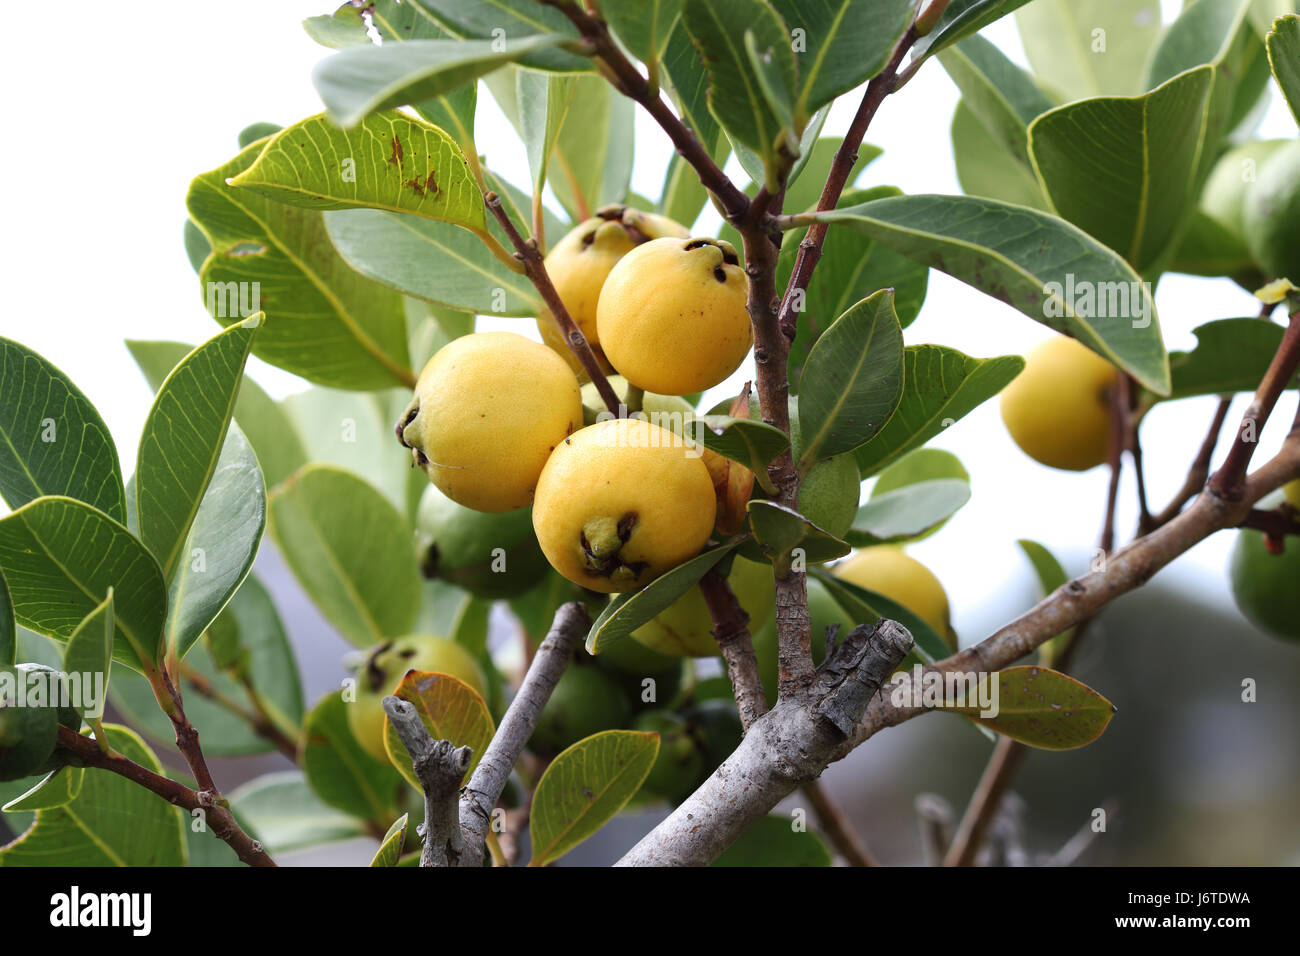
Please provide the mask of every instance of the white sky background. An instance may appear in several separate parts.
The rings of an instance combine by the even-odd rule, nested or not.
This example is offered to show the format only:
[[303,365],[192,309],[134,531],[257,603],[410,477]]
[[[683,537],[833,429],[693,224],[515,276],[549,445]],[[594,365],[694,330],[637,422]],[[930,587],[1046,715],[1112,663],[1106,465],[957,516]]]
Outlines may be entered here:
[[[9,44],[0,66],[6,90],[6,146],[0,153],[0,179],[5,185],[2,334],[32,346],[68,373],[98,407],[116,438],[127,474],[152,395],[123,345],[124,338],[201,341],[218,329],[206,313],[180,238],[190,178],[234,156],[237,132],[252,121],[292,122],[322,110],[310,81],[311,67],[327,53],[302,32],[300,20],[332,10],[331,0],[188,0],[128,16],[112,4],[79,3],[57,44]],[[972,475],[974,499],[942,532],[913,549],[942,578],[954,606],[954,622],[965,643],[980,638],[1018,608],[1033,587],[1014,539],[1034,537],[1068,558],[1071,571],[1079,571],[1097,537],[1107,481],[1104,467],[1079,475],[1046,470],[1027,459],[1007,437],[993,400],[932,443],[959,455]],[[895,184],[908,193],[958,191],[947,131],[958,94],[938,62],[931,62],[898,97],[887,99],[867,137],[886,151],[864,174],[863,184]],[[1022,352],[1051,333],[1015,311],[935,271],[925,309],[906,334],[908,343],[935,342],[981,357]],[[1159,508],[1180,484],[1215,406],[1210,398],[1163,406],[1149,416],[1143,432],[1151,497]],[[1190,348],[1193,327],[1214,319],[1254,314],[1254,300],[1231,283],[1172,276],[1160,285],[1157,305],[1170,349]],[[477,125],[478,147],[493,168],[518,184],[529,181],[523,149],[484,90]],[[1204,596],[1228,600],[1223,570],[1231,535],[1221,535],[1200,546],[1168,572]],[[638,114],[636,192],[657,196],[671,147],[652,123]],[[250,374],[277,397],[302,389],[303,381],[254,360]],[[984,33],[1019,63],[1025,61],[1010,17]],[[1276,101],[1259,132],[1263,138],[1296,136],[1289,114]],[[857,105],[851,95],[835,107],[822,135],[842,133]],[[1118,527],[1123,541],[1134,524],[1132,484],[1125,483]],[[481,320],[480,324],[534,334],[532,320]],[[1285,428],[1277,421],[1265,433],[1260,455],[1271,453]],[[731,395],[750,372],[750,364],[711,395]],[[1290,420],[1294,398],[1288,397],[1277,414]],[[1179,0],[1163,0],[1168,20]]]

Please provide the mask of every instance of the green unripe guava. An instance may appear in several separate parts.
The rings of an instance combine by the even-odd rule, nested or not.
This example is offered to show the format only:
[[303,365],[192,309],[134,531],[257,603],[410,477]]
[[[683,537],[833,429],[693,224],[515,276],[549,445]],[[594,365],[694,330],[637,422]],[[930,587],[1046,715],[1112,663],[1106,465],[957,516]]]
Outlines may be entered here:
[[611,676],[596,667],[571,665],[566,670],[540,714],[531,742],[535,746],[557,751],[562,750],[582,739],[603,730],[622,728],[630,716],[631,708],[625,692]]
[[704,768],[701,774],[701,780],[716,769],[739,745],[743,736],[743,731],[734,700],[708,700],[700,702],[683,713],[689,731],[703,754]]
[[1300,140],[1291,140],[1260,163],[1257,182],[1248,190],[1243,207],[1243,234],[1254,258],[1269,279],[1288,278],[1300,285]]
[[[698,584],[680,596],[667,608],[633,633],[634,639],[662,654],[695,657],[715,656],[720,652],[712,631],[712,619]],[[769,565],[736,557],[727,580],[749,619],[750,629],[762,624],[774,612],[775,588],[772,570]]]
[[1244,208],[1246,198],[1257,183],[1259,170],[1263,163],[1285,144],[1284,140],[1249,141],[1227,151],[1214,167],[1203,190],[1201,204],[1204,211],[1239,236],[1245,237]]
[[16,666],[0,666],[0,731],[0,781],[16,780],[41,771],[55,750],[59,723],[59,709],[52,706],[39,706],[30,700],[25,701],[26,706],[19,706],[19,685],[24,682],[26,673],[39,665],[21,664]]
[[479,597],[494,599],[518,596],[533,587],[544,575],[548,566],[533,532],[531,507],[500,513],[479,512],[463,506],[447,497],[437,486],[431,484],[422,495],[416,518],[417,556],[424,576],[442,578]]
[[[681,658],[662,654],[631,638],[625,638],[609,645],[594,657],[595,665],[618,682],[633,709],[662,706],[677,696],[682,680],[683,662]],[[653,690],[653,700],[646,700],[646,695]],[[645,684],[647,678],[655,681],[651,687]]]
[[660,747],[656,761],[642,786],[644,791],[676,804],[692,792],[699,782],[705,766],[705,757],[693,736],[685,719],[671,712],[656,710],[643,713],[633,722],[633,729],[645,732],[657,732],[660,736]]
[[1300,540],[1292,537],[1285,538],[1283,554],[1272,554],[1266,549],[1264,533],[1253,529],[1242,529],[1238,533],[1230,558],[1229,571],[1231,587],[1236,604],[1246,618],[1257,627],[1275,636],[1290,640],[1300,640]]

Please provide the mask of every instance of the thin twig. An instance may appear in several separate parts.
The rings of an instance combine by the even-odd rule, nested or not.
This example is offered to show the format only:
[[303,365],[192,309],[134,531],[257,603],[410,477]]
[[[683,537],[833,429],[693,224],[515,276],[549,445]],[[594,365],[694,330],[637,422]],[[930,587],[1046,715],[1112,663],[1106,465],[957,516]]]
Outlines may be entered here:
[[919,820],[922,845],[922,857],[928,866],[941,866],[950,843],[955,819],[951,805],[941,796],[931,793],[921,793],[914,799],[914,808]]
[[1161,527],[1181,512],[1184,507],[1203,490],[1210,472],[1210,465],[1224,424],[1231,405],[1231,397],[1222,397],[1219,401],[1209,429],[1181,487],[1164,510],[1152,516],[1149,531]]
[[750,633],[748,629],[748,615],[741,606],[727,580],[712,569],[700,579],[699,588],[713,622],[713,633],[727,667],[743,729],[748,730],[749,726],[768,709]]
[[819,779],[803,785],[802,789],[812,804],[822,829],[838,853],[853,867],[873,867],[879,865],[839,806],[833,801]]
[[118,754],[106,754],[95,741],[61,725],[58,729],[58,747],[77,756],[80,765],[112,772],[141,786],[168,802],[192,814],[201,810],[205,821],[217,837],[229,845],[241,861],[251,866],[268,867],[276,865],[262,846],[241,828],[229,809],[213,802],[209,793],[193,790],[176,781],[161,775]]
[[1008,737],[1000,737],[944,860],[944,865],[950,867],[971,865],[1014,775],[1025,755],[1027,748]]
[[246,722],[253,731],[274,745],[280,753],[295,763],[298,759],[298,743],[273,723],[264,712],[246,707],[222,693],[207,677],[187,665],[181,664],[181,678],[201,695]]

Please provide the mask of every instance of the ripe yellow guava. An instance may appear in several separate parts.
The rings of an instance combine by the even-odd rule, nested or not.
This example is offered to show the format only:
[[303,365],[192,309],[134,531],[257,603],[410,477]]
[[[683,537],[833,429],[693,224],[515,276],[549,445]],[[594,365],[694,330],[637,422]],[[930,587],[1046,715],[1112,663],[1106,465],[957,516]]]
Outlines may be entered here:
[[832,569],[835,576],[888,598],[915,614],[955,649],[956,637],[951,627],[948,600],[942,585],[930,570],[896,546],[880,545],[861,549]]
[[469,651],[453,641],[429,635],[411,635],[377,645],[368,652],[367,660],[357,674],[357,698],[347,706],[348,723],[354,737],[367,752],[383,763],[389,762],[384,742],[386,716],[382,706],[382,699],[393,692],[409,670],[416,670],[449,674],[467,684],[481,695],[486,695],[486,684],[482,671]]
[[434,354],[420,375],[413,398],[398,425],[401,442],[412,450],[414,461],[450,499],[480,512],[506,512],[531,505],[538,477],[554,447],[582,426],[580,386],[572,371],[551,349],[511,332],[483,332],[457,338]]
[[1264,533],[1253,529],[1242,529],[1238,533],[1230,558],[1229,569],[1231,588],[1236,604],[1246,618],[1258,628],[1279,637],[1290,640],[1300,640],[1300,565],[1300,538],[1286,537],[1282,554],[1273,554],[1266,548]]
[[666,395],[684,395],[702,391],[724,380],[740,365],[752,345],[752,331],[746,307],[748,280],[733,246],[720,240],[663,238],[648,242],[627,253],[610,272],[601,291],[597,312],[598,337],[607,358],[622,375],[643,389]]
[[582,429],[559,443],[539,477],[533,511],[534,530],[547,560],[563,576],[585,588],[606,593],[636,590],[700,552],[713,529],[716,509],[712,480],[696,449],[684,447],[680,437],[640,419],[612,419]]
[[1015,443],[1034,460],[1055,469],[1085,471],[1107,460],[1110,440],[1110,394],[1116,383],[1116,369],[1103,358],[1072,339],[1059,335],[1039,345],[1028,355],[1025,369],[1001,392],[1002,419]]
[[[710,657],[719,654],[718,645],[712,633],[712,620],[705,601],[697,585],[686,592],[654,618],[636,630],[632,636],[642,644],[662,654],[686,657]],[[774,610],[775,588],[771,565],[750,561],[739,556],[734,559],[728,580],[743,609],[749,616],[750,632],[763,625]]]
[[1289,483],[1283,487],[1283,491],[1287,500],[1293,508],[1300,510],[1300,479]]
[[[572,229],[550,250],[545,259],[546,270],[560,298],[570,315],[583,333],[605,372],[613,371],[601,348],[597,333],[596,310],[601,289],[612,268],[628,252],[642,242],[662,236],[689,236],[688,229],[666,217],[620,207],[610,207]],[[587,380],[585,371],[564,340],[549,310],[543,309],[537,320],[537,326],[544,342],[561,356],[581,380]]]
[[1247,193],[1243,208],[1243,234],[1255,260],[1269,279],[1288,278],[1300,285],[1300,140],[1290,140],[1260,163],[1257,181]]

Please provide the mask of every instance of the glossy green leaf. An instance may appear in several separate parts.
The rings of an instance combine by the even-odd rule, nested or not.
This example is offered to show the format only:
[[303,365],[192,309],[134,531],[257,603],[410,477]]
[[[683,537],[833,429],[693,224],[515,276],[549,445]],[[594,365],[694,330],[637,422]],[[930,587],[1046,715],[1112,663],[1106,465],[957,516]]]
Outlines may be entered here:
[[320,212],[284,205],[248,189],[231,188],[226,182],[253,164],[263,147],[255,143],[229,162],[194,179],[187,200],[189,211],[213,247],[200,276],[210,313],[224,326],[237,322],[257,304],[268,313],[267,327],[259,334],[254,355],[316,383],[357,390],[367,390],[411,383],[415,377],[407,366],[405,323],[400,296],[355,273],[332,249]]
[[388,108],[418,103],[446,95],[509,62],[516,61],[531,53],[556,47],[562,38],[555,36],[531,36],[503,45],[492,40],[414,39],[405,42],[349,47],[319,63],[313,72],[313,82],[332,118],[343,128],[353,127],[369,115]]
[[1036,118],[1052,108],[1052,103],[1028,75],[993,44],[978,34],[946,49],[938,58],[962,94],[963,101],[992,137],[1024,167],[1029,167],[1027,126]]
[[938,634],[931,626],[909,610],[884,596],[836,577],[827,568],[812,568],[810,573],[823,584],[836,602],[858,624],[871,624],[882,617],[902,624],[912,635],[915,644],[909,658],[927,664],[949,657],[954,649],[955,639]]
[[680,18],[669,38],[664,57],[663,65],[672,89],[673,98],[685,123],[710,150],[716,161],[719,157],[718,151],[729,148],[721,126],[708,108],[709,79],[700,51],[696,48],[685,23]]
[[282,484],[270,497],[270,530],[286,561],[317,607],[344,638],[359,647],[368,647],[383,639],[407,634],[415,620],[419,602],[419,582],[406,520],[379,492],[358,477],[335,467],[310,465]]
[[114,591],[115,622],[114,659],[134,668],[159,660],[163,648],[162,635],[167,602],[165,585],[156,560],[126,528],[86,504],[62,496],[36,499],[0,521],[0,565],[4,570],[19,625],[65,642],[85,617],[99,607],[111,587]]
[[[786,182],[798,182],[813,145],[820,136],[829,110],[827,105],[816,112],[808,121],[799,140],[797,155],[793,159]],[[758,185],[766,181],[767,161],[762,153],[754,150],[737,140],[732,140],[731,146],[739,163],[751,180],[744,190],[750,197],[756,194]],[[719,235],[740,248],[739,233],[729,234],[734,227],[725,222]],[[787,144],[782,151],[790,152]]]
[[1036,176],[1028,164],[1017,162],[1015,157],[977,118],[963,99],[955,110],[950,131],[957,174],[963,192],[970,196],[986,198],[1046,211],[1047,202]]
[[391,867],[396,865],[401,856],[403,851],[408,823],[408,814],[403,814],[389,829],[382,840],[378,850],[370,863],[370,867]]
[[787,29],[767,0],[684,0],[682,22],[700,53],[709,78],[708,102],[710,111],[732,139],[762,156],[769,180],[777,165],[776,144],[785,126],[770,103],[745,47],[746,33],[752,33],[754,48],[771,58],[768,66],[786,91],[796,87],[796,69]]
[[203,232],[191,219],[187,218],[184,225],[183,238],[187,258],[196,274],[200,273],[204,262],[211,252],[211,246]]
[[[1068,576],[1056,557],[1044,546],[1038,542],[1026,539],[1020,539],[1016,542],[1031,564],[1039,583],[1041,594],[1044,598],[1051,594],[1067,582]],[[1039,659],[1045,664],[1050,665],[1061,648],[1072,638],[1076,629],[1072,626],[1038,647]]]
[[1168,390],[1168,362],[1150,290],[1123,259],[1072,224],[1040,212],[985,199],[931,195],[880,199],[850,208],[796,217],[797,221],[817,219],[851,225],[914,260],[946,272],[1055,330],[1067,332],[1129,373],[1154,392],[1163,393]]
[[772,0],[772,4],[795,39],[800,91],[795,106],[795,114],[806,117],[838,96],[868,81],[884,69],[894,48],[912,21],[916,5],[914,0]]
[[55,809],[66,806],[74,801],[80,793],[84,784],[85,774],[84,768],[64,766],[50,772],[28,791],[4,804],[0,809],[5,813],[24,813]]
[[1200,395],[1221,395],[1243,392],[1255,392],[1279,349],[1285,329],[1275,323],[1255,318],[1234,318],[1214,321],[1200,326],[1193,330],[1197,338],[1197,347],[1189,352],[1176,352],[1171,357],[1172,389],[1168,398],[1177,399]]
[[609,729],[584,739],[561,752],[547,768],[534,792],[530,821],[530,835],[533,856],[529,866],[542,866],[555,861],[600,829],[636,794],[653,765],[659,750],[659,734]]
[[[267,486],[273,487],[306,462],[307,458],[299,434],[279,404],[246,375],[241,382],[234,410],[234,420],[255,452]],[[172,370],[194,347],[175,342],[126,340],[126,346],[155,393]]]
[[814,462],[856,449],[879,433],[898,406],[903,390],[904,363],[902,334],[890,290],[882,290],[851,307],[832,324],[811,349],[804,368],[798,406],[801,446],[796,449],[800,468],[805,469]]
[[1081,747],[1098,738],[1104,731],[1116,709],[1111,702],[1084,684],[1056,671],[1036,666],[1019,666],[997,672],[998,690],[996,716],[980,717],[981,708],[972,695],[960,694],[954,706],[944,708],[977,719],[980,724],[1031,747],[1050,750],[1065,750]]
[[615,34],[635,57],[648,64],[658,60],[679,17],[683,5],[682,0],[604,0],[599,8]]
[[833,862],[832,854],[817,834],[804,828],[796,829],[792,819],[778,815],[768,815],[758,820],[741,834],[710,866],[717,867],[830,867]]
[[3,572],[0,570],[0,666],[7,666],[16,663],[17,645],[17,633],[13,605],[9,590]]
[[1293,14],[1277,20],[1267,38],[1267,51],[1271,70],[1296,122],[1300,125],[1300,16]]
[[519,109],[520,133],[524,143],[534,196],[539,195],[544,188],[555,142],[569,109],[574,94],[575,76],[526,70],[519,70],[515,72],[516,88],[516,99]]
[[1166,252],[1194,207],[1196,171],[1206,144],[1206,118],[1213,74],[1209,66],[1179,75],[1141,98],[1088,98],[1041,115],[1030,127],[1030,149],[1034,164],[1051,204],[1058,213],[1125,257],[1137,271],[1146,271]]
[[[634,157],[634,137],[635,103],[619,93],[601,76],[574,76],[572,97],[550,157],[549,183],[557,198],[574,223],[583,220],[605,205],[623,203],[628,200]],[[563,233],[547,228],[548,245],[553,246]]]
[[844,538],[855,548],[886,543],[898,543],[915,539],[940,526],[970,499],[970,483],[956,479],[939,479],[915,483],[871,498],[868,502],[860,506],[852,527]]
[[349,727],[346,708],[356,704],[345,702],[340,693],[330,692],[306,716],[299,761],[308,783],[319,800],[350,815],[382,826],[399,815],[399,804],[406,790],[406,784],[396,768],[388,763],[380,763],[355,740]]
[[350,3],[343,3],[334,13],[306,18],[302,23],[303,28],[312,39],[323,46],[333,49],[344,49],[351,46],[367,45],[371,42],[367,34],[366,25],[360,9]]
[[913,47],[910,63],[927,58],[979,31],[990,24],[1024,6],[1030,0],[951,0],[937,25]]
[[1206,213],[1199,208],[1193,214],[1182,236],[1176,251],[1169,264],[1169,271],[1209,277],[1227,277],[1243,280],[1248,287],[1257,288],[1263,284],[1262,274],[1256,279],[1249,278],[1258,271],[1244,239],[1237,232]]
[[293,851],[355,838],[368,835],[363,821],[322,803],[311,789],[301,771],[292,770],[264,774],[239,787],[229,795],[233,810],[245,827],[251,831],[273,856]]
[[755,540],[781,576],[787,572],[799,550],[807,564],[816,564],[847,555],[851,549],[848,544],[817,527],[794,510],[767,500],[753,499],[748,502],[747,508]]
[[[65,806],[38,811],[33,827],[0,851],[0,866],[86,867],[91,866],[181,866],[185,861],[184,819],[180,810],[134,782],[106,770],[86,770],[80,792]],[[112,750],[158,774],[164,769],[148,746],[130,729],[114,725],[104,725]]]
[[[469,4],[461,0],[409,0],[425,10],[450,33],[465,40],[501,40],[507,49],[535,34],[558,34],[570,40],[577,40],[577,30],[559,9],[530,0],[484,0]],[[532,68],[567,72],[589,70],[593,68],[591,59],[559,49],[544,49],[526,54],[520,62]]]
[[[210,757],[246,756],[272,752],[276,745],[253,729],[245,715],[258,713],[259,704],[267,719],[288,736],[295,739],[305,710],[297,663],[272,598],[254,575],[249,576],[184,662],[180,679],[187,715],[201,729],[204,752]],[[109,696],[114,709],[156,745],[174,745],[174,729],[157,704],[147,681],[132,672],[119,670],[114,673]],[[235,702],[245,713],[234,713],[223,702]],[[199,691],[199,681],[221,701]]]
[[[486,703],[478,692],[460,679],[449,674],[412,670],[404,675],[391,694],[414,705],[420,719],[434,740],[449,740],[457,747],[468,746],[472,752],[464,779],[466,783],[483,756],[495,732],[495,725]],[[413,787],[421,786],[413,768],[412,760],[391,722],[385,719],[385,746],[392,764]]]
[[593,624],[586,638],[586,648],[589,653],[598,655],[612,644],[626,637],[665,609],[694,586],[707,573],[734,549],[735,543],[715,547],[679,565],[638,591],[618,594],[609,602]]
[[1024,367],[1024,359],[1016,355],[985,359],[972,358],[958,351],[935,345],[919,345],[905,348],[904,392],[898,408],[880,434],[854,452],[863,478],[874,474],[925,443],[1003,389]]
[[[64,651],[63,672],[69,675],[82,675],[82,688],[86,686],[87,675],[102,675],[102,690],[107,691],[109,684],[115,627],[113,592],[110,588],[104,600],[96,609],[86,616],[70,637]],[[98,718],[103,715],[104,699],[84,699],[80,712],[83,718]]]
[[226,329],[196,349],[173,369],[158,391],[141,435],[135,477],[136,516],[141,540],[157,558],[165,579],[171,581],[184,556],[183,548],[217,466],[241,382],[244,366],[263,318],[258,314]]
[[26,346],[0,337],[0,494],[14,510],[42,495],[64,495],[84,501],[118,521],[125,521],[124,489],[114,441],[95,408],[64,373]]
[[1160,0],[1037,0],[1016,11],[1016,22],[1030,64],[1040,81],[1070,100],[1103,95],[1131,95],[1143,92],[1144,67],[1162,26]]
[[756,420],[732,418],[724,415],[709,415],[695,419],[703,425],[696,434],[705,448],[744,465],[757,475],[765,473],[767,465],[789,447],[789,437],[779,429]]

